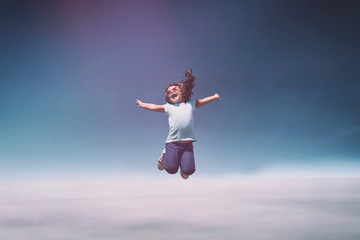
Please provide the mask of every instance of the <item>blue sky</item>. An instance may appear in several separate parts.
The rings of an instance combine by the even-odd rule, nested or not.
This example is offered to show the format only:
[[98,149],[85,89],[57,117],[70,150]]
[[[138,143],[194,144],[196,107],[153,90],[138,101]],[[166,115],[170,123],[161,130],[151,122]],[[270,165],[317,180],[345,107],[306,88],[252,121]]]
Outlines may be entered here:
[[359,61],[358,4],[354,1],[278,1],[57,1],[45,2],[31,1],[3,3],[1,18],[2,35],[0,45],[2,51],[0,78],[0,147],[1,171],[3,176],[17,176],[25,174],[94,174],[159,175],[155,162],[162,149],[168,130],[166,115],[138,109],[134,100],[164,104],[164,90],[168,84],[179,81],[189,66],[198,78],[195,89],[195,100],[219,92],[223,100],[198,109],[195,114],[195,129],[198,141],[194,144],[198,175],[255,174],[272,169],[291,172],[300,169],[312,169],[314,173],[337,168],[346,175],[348,170],[357,171],[360,165]]

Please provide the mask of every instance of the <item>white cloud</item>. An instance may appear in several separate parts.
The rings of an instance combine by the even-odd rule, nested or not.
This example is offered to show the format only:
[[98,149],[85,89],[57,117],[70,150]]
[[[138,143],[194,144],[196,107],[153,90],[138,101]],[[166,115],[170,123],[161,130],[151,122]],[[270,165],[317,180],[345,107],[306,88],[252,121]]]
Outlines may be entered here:
[[267,239],[355,239],[360,236],[360,231],[354,223],[359,222],[360,216],[356,209],[360,201],[359,179],[298,179],[255,179],[235,178],[199,179],[195,177],[186,181],[173,178],[160,178],[156,179],[134,178],[92,180],[21,182],[2,182],[0,190],[0,239],[35,240],[63,240],[156,239],[252,239],[256,240]]

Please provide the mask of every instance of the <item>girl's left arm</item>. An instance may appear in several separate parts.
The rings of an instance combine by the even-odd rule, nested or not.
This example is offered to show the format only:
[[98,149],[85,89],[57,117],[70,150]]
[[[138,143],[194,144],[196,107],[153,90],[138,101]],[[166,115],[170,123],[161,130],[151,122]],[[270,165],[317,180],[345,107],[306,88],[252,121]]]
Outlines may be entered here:
[[203,106],[216,100],[220,101],[221,99],[221,97],[217,93],[211,96],[207,97],[206,97],[202,99],[197,100],[196,103],[196,108],[202,107]]

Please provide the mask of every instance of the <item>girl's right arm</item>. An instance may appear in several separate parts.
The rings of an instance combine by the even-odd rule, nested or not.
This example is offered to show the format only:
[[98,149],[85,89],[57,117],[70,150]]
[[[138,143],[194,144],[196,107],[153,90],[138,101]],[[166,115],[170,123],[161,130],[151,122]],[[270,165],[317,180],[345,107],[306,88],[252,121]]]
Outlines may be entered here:
[[138,107],[148,110],[158,112],[165,113],[165,110],[163,105],[158,105],[150,103],[143,103],[142,101],[138,100],[136,100],[136,103]]

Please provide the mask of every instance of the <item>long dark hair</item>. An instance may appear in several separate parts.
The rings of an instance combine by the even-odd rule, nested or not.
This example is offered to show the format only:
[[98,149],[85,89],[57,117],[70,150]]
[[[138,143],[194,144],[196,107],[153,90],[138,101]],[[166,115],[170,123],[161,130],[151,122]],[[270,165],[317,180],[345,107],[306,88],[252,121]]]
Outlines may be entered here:
[[[179,83],[174,83],[169,85],[165,90],[165,93],[169,87],[174,86],[179,86],[179,87],[181,91],[182,98],[182,102],[186,102],[190,101],[191,97],[192,95],[193,97],[193,91],[192,91],[195,85],[196,76],[192,75],[192,70],[190,67],[185,73],[185,75]],[[166,101],[171,104],[172,104],[168,95],[166,93]]]

